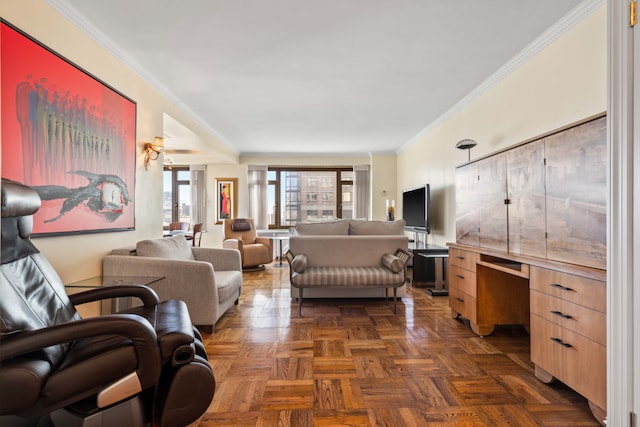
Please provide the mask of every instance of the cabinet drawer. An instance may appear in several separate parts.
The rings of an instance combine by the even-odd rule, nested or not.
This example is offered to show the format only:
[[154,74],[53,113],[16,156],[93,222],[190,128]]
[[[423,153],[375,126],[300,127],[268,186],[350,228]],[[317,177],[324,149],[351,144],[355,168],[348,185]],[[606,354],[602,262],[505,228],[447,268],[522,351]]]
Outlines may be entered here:
[[468,270],[463,269],[457,266],[449,266],[449,275],[448,279],[450,288],[452,286],[469,295],[475,298],[477,296],[476,287],[476,273]]
[[476,271],[476,260],[477,256],[475,252],[466,251],[455,248],[449,248],[449,265],[457,266],[466,270],[474,272]]
[[533,363],[539,366],[576,391],[600,407],[606,409],[606,347],[535,315],[531,315],[531,359]]
[[535,314],[542,318],[586,337],[603,345],[606,345],[606,316],[604,313],[587,308],[570,302],[532,289],[530,293],[531,314]]
[[543,268],[532,266],[530,273],[530,287],[541,292],[605,313],[606,313],[606,289],[605,282],[581,277]]
[[474,323],[477,322],[476,299],[455,287],[449,287],[449,303],[452,310]]

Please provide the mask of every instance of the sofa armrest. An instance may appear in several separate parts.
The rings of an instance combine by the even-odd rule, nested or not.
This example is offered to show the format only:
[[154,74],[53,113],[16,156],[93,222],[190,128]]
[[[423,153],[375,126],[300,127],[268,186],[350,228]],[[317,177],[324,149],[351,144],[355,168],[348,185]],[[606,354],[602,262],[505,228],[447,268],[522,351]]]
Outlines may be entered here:
[[[182,300],[187,304],[194,324],[199,321],[194,314],[203,311],[211,312],[211,307],[215,307],[216,315],[219,301],[213,266],[209,262],[151,257],[108,255],[103,258],[103,275],[130,276],[161,276],[165,278],[147,286],[155,290],[161,300],[175,299]],[[215,319],[209,323],[214,323]]]
[[233,270],[242,271],[242,264],[240,251],[235,249],[219,248],[211,248],[193,247],[192,250],[196,260],[207,262],[213,265],[214,270],[218,271]]

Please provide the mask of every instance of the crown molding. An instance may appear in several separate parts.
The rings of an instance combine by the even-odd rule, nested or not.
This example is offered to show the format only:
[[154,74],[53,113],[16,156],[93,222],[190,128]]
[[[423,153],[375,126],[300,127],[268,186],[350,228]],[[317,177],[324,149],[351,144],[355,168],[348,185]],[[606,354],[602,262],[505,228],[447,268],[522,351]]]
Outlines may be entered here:
[[64,0],[45,0],[45,2],[69,21],[81,31],[88,36],[115,58],[126,66],[173,104],[180,110],[193,119],[206,130],[217,138],[237,156],[239,153],[236,148],[227,142],[227,140],[208,124],[194,111],[185,105],[173,92],[160,82],[139,63],[132,57],[117,46],[105,33],[100,30],[90,21]]

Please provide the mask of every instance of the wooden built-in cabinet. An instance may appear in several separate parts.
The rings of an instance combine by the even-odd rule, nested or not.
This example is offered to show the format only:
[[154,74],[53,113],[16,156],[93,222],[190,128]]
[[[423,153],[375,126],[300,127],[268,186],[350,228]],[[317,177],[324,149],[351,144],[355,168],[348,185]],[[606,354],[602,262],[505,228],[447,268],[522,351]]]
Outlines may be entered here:
[[606,119],[601,116],[532,140],[515,147],[461,166],[456,170],[456,243],[449,244],[449,300],[452,316],[467,319],[473,331],[480,336],[491,334],[496,325],[523,324],[531,333],[531,356],[537,378],[546,383],[558,379],[586,397],[595,416],[602,423],[606,414]]

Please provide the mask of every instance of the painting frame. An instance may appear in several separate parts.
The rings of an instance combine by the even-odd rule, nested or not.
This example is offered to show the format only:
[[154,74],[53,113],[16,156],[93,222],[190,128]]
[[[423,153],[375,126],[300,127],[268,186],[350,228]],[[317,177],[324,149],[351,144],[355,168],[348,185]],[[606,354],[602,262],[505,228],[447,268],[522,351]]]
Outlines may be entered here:
[[215,224],[222,224],[224,219],[232,219],[236,217],[237,209],[237,194],[238,178],[215,178],[216,211],[215,220]]
[[2,140],[1,167],[3,177],[28,185],[37,191],[42,201],[41,208],[34,214],[33,237],[39,237],[135,230],[136,131],[137,103],[103,81],[2,18],[0,18],[0,136]]

